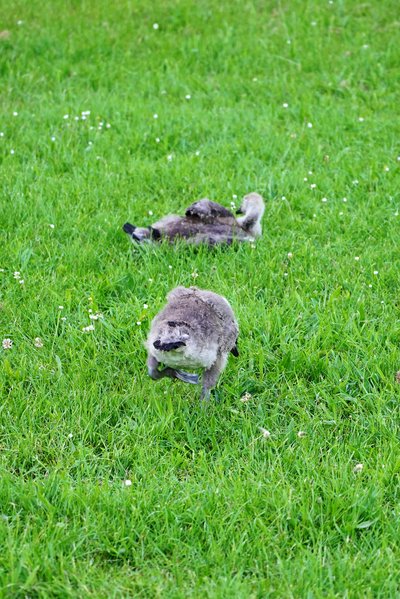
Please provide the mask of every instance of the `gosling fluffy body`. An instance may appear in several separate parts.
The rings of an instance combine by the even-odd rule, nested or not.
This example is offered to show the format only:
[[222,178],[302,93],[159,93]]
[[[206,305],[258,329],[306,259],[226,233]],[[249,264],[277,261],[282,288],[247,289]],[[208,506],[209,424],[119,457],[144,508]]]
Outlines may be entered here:
[[265,208],[263,199],[258,193],[250,193],[244,197],[238,213],[243,214],[240,218],[235,218],[234,214],[223,206],[206,198],[196,202],[187,208],[184,216],[168,215],[147,228],[138,227],[126,222],[122,229],[130,235],[134,242],[156,242],[165,239],[171,242],[182,239],[189,243],[199,244],[204,243],[211,245],[224,243],[229,244],[235,241],[243,242],[248,241],[253,241],[262,234],[261,221]]
[[[177,378],[185,382],[196,384],[200,381],[197,375],[178,370],[177,368],[204,369],[201,396],[204,399],[208,398],[210,389],[215,386],[221,373],[225,367],[229,353],[238,354],[236,344],[239,332],[238,325],[231,307],[225,298],[210,291],[196,288],[177,287],[168,294],[166,307],[153,319],[146,345],[148,352],[148,373],[155,380],[165,377]],[[159,371],[159,364],[163,364],[167,367]]]

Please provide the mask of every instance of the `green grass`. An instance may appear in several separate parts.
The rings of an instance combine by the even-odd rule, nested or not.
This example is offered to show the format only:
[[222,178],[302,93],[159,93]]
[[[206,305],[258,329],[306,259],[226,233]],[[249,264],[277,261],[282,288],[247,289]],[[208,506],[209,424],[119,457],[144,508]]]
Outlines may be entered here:
[[[0,595],[5,597],[332,598],[398,597],[400,592],[399,388],[394,375],[400,369],[399,278],[399,26],[397,1],[288,1],[190,0],[50,2],[3,0],[0,48],[1,102],[0,291],[0,340],[12,338],[13,349],[0,350]],[[197,388],[168,380],[155,383],[146,376],[144,340],[151,319],[163,305],[168,289],[194,283],[227,296],[240,322],[240,358],[230,360],[208,409],[200,409]],[[225,204],[255,189],[267,199],[263,236],[256,245],[214,250],[164,246],[132,248],[120,226],[127,220],[142,225],[205,196]],[[90,323],[88,309],[104,313],[92,333],[81,332]],[[270,439],[263,439],[259,426],[271,431]],[[239,401],[246,391],[253,397],[246,403]],[[35,337],[43,339],[43,348],[34,347]],[[86,121],[73,118],[90,110]],[[23,286],[12,275],[20,270]]]

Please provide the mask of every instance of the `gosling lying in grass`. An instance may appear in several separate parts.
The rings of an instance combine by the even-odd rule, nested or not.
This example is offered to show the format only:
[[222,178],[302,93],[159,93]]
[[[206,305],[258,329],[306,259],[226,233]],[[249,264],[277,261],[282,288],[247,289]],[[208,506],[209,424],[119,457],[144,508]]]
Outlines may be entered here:
[[189,243],[199,244],[204,243],[211,245],[222,244],[229,244],[234,241],[245,242],[253,241],[262,234],[261,221],[265,208],[263,199],[258,193],[250,193],[244,197],[240,209],[236,212],[244,215],[236,219],[234,214],[224,207],[208,199],[201,199],[187,208],[185,216],[169,215],[147,228],[139,227],[126,223],[123,227],[124,231],[131,236],[132,240],[139,243],[166,240],[173,242],[180,238]]
[[[194,287],[187,288],[177,287],[167,295],[168,303],[160,313],[153,319],[146,345],[148,352],[148,375],[155,380],[165,377],[176,378],[186,383],[199,384],[199,377],[195,374],[187,373],[176,368],[203,369],[201,399],[208,400],[211,388],[215,386],[221,373],[225,367],[229,353],[238,356],[237,341],[239,330],[232,308],[225,298],[212,292]],[[159,370],[159,364],[165,365],[165,369]]]

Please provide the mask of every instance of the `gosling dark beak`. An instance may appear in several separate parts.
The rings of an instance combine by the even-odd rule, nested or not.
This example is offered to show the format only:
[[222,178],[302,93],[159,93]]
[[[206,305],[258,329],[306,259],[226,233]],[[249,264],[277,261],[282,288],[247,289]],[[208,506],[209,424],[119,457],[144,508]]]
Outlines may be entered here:
[[243,214],[243,212],[241,208],[240,208],[236,210],[236,214]]
[[171,351],[178,348],[186,345],[185,342],[181,341],[162,343],[158,340],[156,340],[153,344],[153,346],[157,349],[161,351],[167,351],[165,352]]

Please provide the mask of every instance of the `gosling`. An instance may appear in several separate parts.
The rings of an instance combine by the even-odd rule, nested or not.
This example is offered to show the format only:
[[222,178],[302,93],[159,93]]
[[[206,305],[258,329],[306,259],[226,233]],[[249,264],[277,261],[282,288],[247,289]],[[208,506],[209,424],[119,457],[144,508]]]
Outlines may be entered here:
[[[225,298],[210,291],[194,287],[186,288],[180,286],[171,291],[167,297],[168,303],[153,319],[146,345],[148,352],[147,366],[149,375],[154,381],[166,377],[175,378],[187,383],[199,384],[199,377],[195,374],[185,372],[176,368],[203,369],[201,400],[209,400],[210,391],[216,384],[221,373],[225,368],[229,352],[238,357],[237,341],[239,330],[232,308]],[[160,364],[167,366],[160,370]]]
[[131,237],[134,242],[154,242],[166,240],[172,243],[179,239],[184,239],[187,243],[198,244],[204,243],[211,246],[219,244],[230,244],[234,241],[243,242],[252,242],[262,234],[261,220],[265,209],[263,198],[258,193],[251,193],[243,197],[240,209],[236,213],[244,215],[236,219],[233,213],[223,206],[208,199],[201,199],[187,208],[185,216],[169,215],[147,228],[137,227],[129,223],[125,223],[122,228]]

